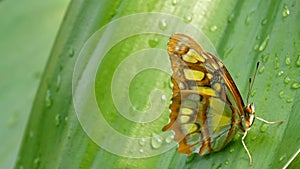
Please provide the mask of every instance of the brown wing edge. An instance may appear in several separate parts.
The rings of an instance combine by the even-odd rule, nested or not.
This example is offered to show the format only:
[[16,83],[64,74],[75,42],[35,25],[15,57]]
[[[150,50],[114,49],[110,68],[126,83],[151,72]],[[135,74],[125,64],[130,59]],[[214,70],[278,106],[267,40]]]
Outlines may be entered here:
[[[175,135],[175,140],[179,141],[179,147],[178,151],[184,153],[189,154],[194,153],[190,151],[190,147],[195,145],[188,145],[183,137],[185,137],[180,130],[181,123],[175,122],[178,117],[181,104],[181,99],[180,90],[176,81],[172,76],[173,90],[173,95],[172,102],[169,107],[171,111],[170,116],[170,121],[167,125],[163,127],[163,131],[169,130],[173,130],[177,135]],[[171,59],[175,55],[181,56],[187,52],[192,48],[197,51],[196,52],[200,53],[204,52],[200,45],[187,35],[183,34],[174,34],[170,39],[168,43],[168,52]],[[233,80],[228,71],[222,62],[218,58],[213,55],[209,54],[213,60],[217,63],[221,63],[221,67],[223,71],[220,71],[221,76],[225,79],[228,88],[233,94],[236,104],[239,108],[239,112],[243,113],[244,104],[241,98],[241,96]],[[201,155],[206,150],[210,152],[213,151],[210,146],[210,141],[206,139],[202,144],[199,154]],[[182,43],[179,48],[175,50],[175,46],[178,46],[178,42]],[[233,128],[234,128],[233,123],[231,128],[230,133],[234,132]],[[171,66],[174,72],[174,65]]]

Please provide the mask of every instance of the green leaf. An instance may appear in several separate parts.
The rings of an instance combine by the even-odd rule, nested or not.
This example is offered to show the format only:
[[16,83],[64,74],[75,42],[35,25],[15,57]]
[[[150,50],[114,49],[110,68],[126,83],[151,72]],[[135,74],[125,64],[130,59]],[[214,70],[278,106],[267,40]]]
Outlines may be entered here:
[[[29,168],[37,167],[44,168],[206,168],[249,168],[249,159],[241,143],[241,134],[237,136],[224,150],[201,157],[196,155],[188,157],[183,154],[179,154],[169,141],[168,133],[161,134],[161,129],[167,122],[168,114],[168,101],[171,96],[169,69],[170,65],[165,60],[168,37],[174,32],[185,32],[193,35],[207,51],[214,53],[209,41],[201,34],[193,34],[194,28],[202,30],[215,46],[220,58],[229,70],[244,98],[246,97],[248,86],[248,78],[252,77],[257,61],[262,62],[249,100],[255,102],[257,115],[270,121],[284,120],[284,124],[266,126],[259,121],[255,122],[245,141],[253,157],[253,168],[282,168],[297,150],[300,138],[294,132],[300,129],[299,116],[296,112],[299,108],[299,62],[299,39],[297,32],[300,28],[297,23],[299,4],[294,1],[225,1],[160,1],[154,0],[145,2],[139,1],[104,1],[89,0],[82,2],[72,1],[58,36],[33,107],[16,168],[20,167]],[[149,69],[152,65],[162,65],[161,70]],[[142,111],[152,112],[145,116],[141,115]],[[140,60],[139,56],[148,56]],[[145,70],[141,65],[149,66]],[[144,13],[146,12],[163,12],[161,13]],[[123,141],[124,135],[129,138]]]
[[12,168],[15,164],[25,128],[27,122],[34,97],[36,93],[43,70],[46,63],[49,52],[53,43],[67,4],[67,0],[45,1],[41,1],[30,0],[25,3],[21,3],[13,0],[11,1],[1,1],[0,4],[0,49],[1,53],[0,70],[0,106],[1,110],[0,121],[0,137],[2,141],[0,147],[0,168]]

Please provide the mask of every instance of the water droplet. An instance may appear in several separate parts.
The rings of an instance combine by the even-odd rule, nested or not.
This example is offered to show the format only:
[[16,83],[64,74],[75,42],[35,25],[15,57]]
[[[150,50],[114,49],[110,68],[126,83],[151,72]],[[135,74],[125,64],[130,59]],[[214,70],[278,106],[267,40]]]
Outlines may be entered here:
[[235,151],[235,149],[234,148],[230,148],[229,152],[231,153]]
[[139,152],[142,153],[145,151],[142,149],[140,149]]
[[258,71],[261,75],[264,71],[265,69],[265,67],[264,66],[261,66]]
[[214,25],[210,27],[210,31],[213,32],[217,31],[218,27],[215,25]]
[[144,138],[140,138],[139,140],[139,144],[140,146],[144,146],[146,142],[146,139]]
[[283,161],[286,157],[286,154],[283,155],[279,158],[279,162]]
[[262,55],[262,61],[265,63],[268,61],[269,55]]
[[32,131],[29,132],[29,137],[32,138],[34,137],[34,132]]
[[192,16],[190,15],[186,15],[184,16],[184,20],[186,23],[190,23],[192,20]]
[[59,91],[61,83],[61,78],[60,73],[57,77],[56,84],[56,91]]
[[18,122],[20,118],[19,115],[21,113],[15,112],[13,112],[7,122],[7,126],[10,127],[11,127],[15,126]]
[[269,41],[269,37],[270,39],[269,35],[268,35],[261,44],[258,49],[261,53],[266,47]]
[[257,51],[259,47],[259,44],[257,44],[254,46],[254,50]]
[[[266,90],[269,91],[270,91],[271,85],[272,84],[267,84]],[[265,100],[266,100],[266,99],[265,98]]]
[[289,16],[290,15],[290,11],[287,5],[288,4],[284,4],[283,11],[282,12],[282,16],[285,17]]
[[287,84],[291,81],[290,77],[286,76],[284,79],[284,83]]
[[296,82],[294,82],[291,87],[292,89],[296,89],[300,88],[300,84]]
[[282,70],[278,72],[278,76],[281,77],[284,73]]
[[162,95],[161,98],[162,100],[166,100],[166,95]]
[[172,132],[171,131],[170,135],[168,135],[165,139],[166,144],[167,143],[171,143],[174,139],[174,133]]
[[65,120],[66,123],[69,119],[68,116],[65,116],[64,120]]
[[300,64],[300,55],[298,55],[298,58],[296,62],[296,66],[298,66],[299,68]]
[[231,23],[235,16],[235,14],[233,13],[231,13],[228,18],[228,22]]
[[246,24],[244,25],[249,25],[250,23],[251,18],[250,15],[247,15],[247,16],[244,23]]
[[291,98],[289,98],[285,101],[288,103],[292,103],[293,101],[293,99]]
[[153,48],[157,46],[159,43],[159,42],[158,38],[154,38],[156,39],[150,39],[148,42],[149,46]]
[[40,164],[40,158],[36,157],[38,158],[35,158],[33,164],[34,162],[34,168],[39,168]]
[[173,6],[177,5],[177,0],[172,0],[172,4]]
[[172,89],[173,89],[173,85],[174,86],[170,78],[169,83],[169,88]]
[[226,160],[225,163],[225,165],[229,165],[229,160]]
[[231,47],[227,49],[226,49],[223,56],[225,58],[227,58],[232,51],[234,49]]
[[153,132],[151,140],[151,144],[152,148],[157,149],[160,147],[161,147],[163,140],[163,138],[161,136],[154,133]]
[[252,97],[254,97],[256,95],[256,91],[253,90],[250,95]]
[[269,127],[269,125],[267,124],[263,124],[260,129],[261,132],[266,132]]
[[72,58],[75,54],[75,50],[74,49],[70,49],[69,53],[69,57],[71,57]]
[[45,101],[45,106],[48,107],[48,108],[52,106],[52,102],[51,93],[50,89],[48,89],[46,94]]
[[60,125],[61,121],[61,115],[59,114],[58,113],[55,117],[55,125],[58,126]]
[[260,34],[259,36],[258,34],[256,37],[257,40],[260,40],[261,38]]
[[268,21],[265,17],[261,22],[262,26],[263,25],[267,24]]
[[285,96],[284,91],[280,91],[279,94],[279,96],[282,100]]
[[160,20],[159,23],[159,28],[162,30],[166,30],[167,26],[167,24],[166,20],[162,19],[164,20]]
[[277,56],[275,56],[275,69],[278,69],[279,67],[279,60]]
[[257,136],[253,135],[251,138],[252,142],[253,141],[257,139]]
[[285,63],[287,64],[285,65],[290,65],[291,63],[291,59],[288,57],[286,57]]

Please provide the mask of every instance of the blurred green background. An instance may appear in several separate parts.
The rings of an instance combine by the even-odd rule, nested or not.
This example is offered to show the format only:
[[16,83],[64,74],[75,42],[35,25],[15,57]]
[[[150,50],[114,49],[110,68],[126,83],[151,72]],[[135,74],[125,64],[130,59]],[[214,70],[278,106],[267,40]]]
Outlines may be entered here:
[[1,140],[0,151],[0,168],[3,169],[13,168],[20,146],[25,128],[39,83],[41,77],[56,36],[69,2],[69,0],[48,0],[44,1],[32,0],[23,1],[13,0],[7,1],[0,1],[0,63],[0,136]]

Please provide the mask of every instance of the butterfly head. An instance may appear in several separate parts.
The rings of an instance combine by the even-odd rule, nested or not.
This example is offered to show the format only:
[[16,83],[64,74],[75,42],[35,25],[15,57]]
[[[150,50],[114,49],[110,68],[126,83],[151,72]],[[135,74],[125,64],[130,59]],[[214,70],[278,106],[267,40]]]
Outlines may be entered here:
[[244,107],[244,118],[243,123],[244,121],[244,126],[247,126],[245,127],[250,128],[254,122],[255,118],[255,108],[253,103],[251,103]]

